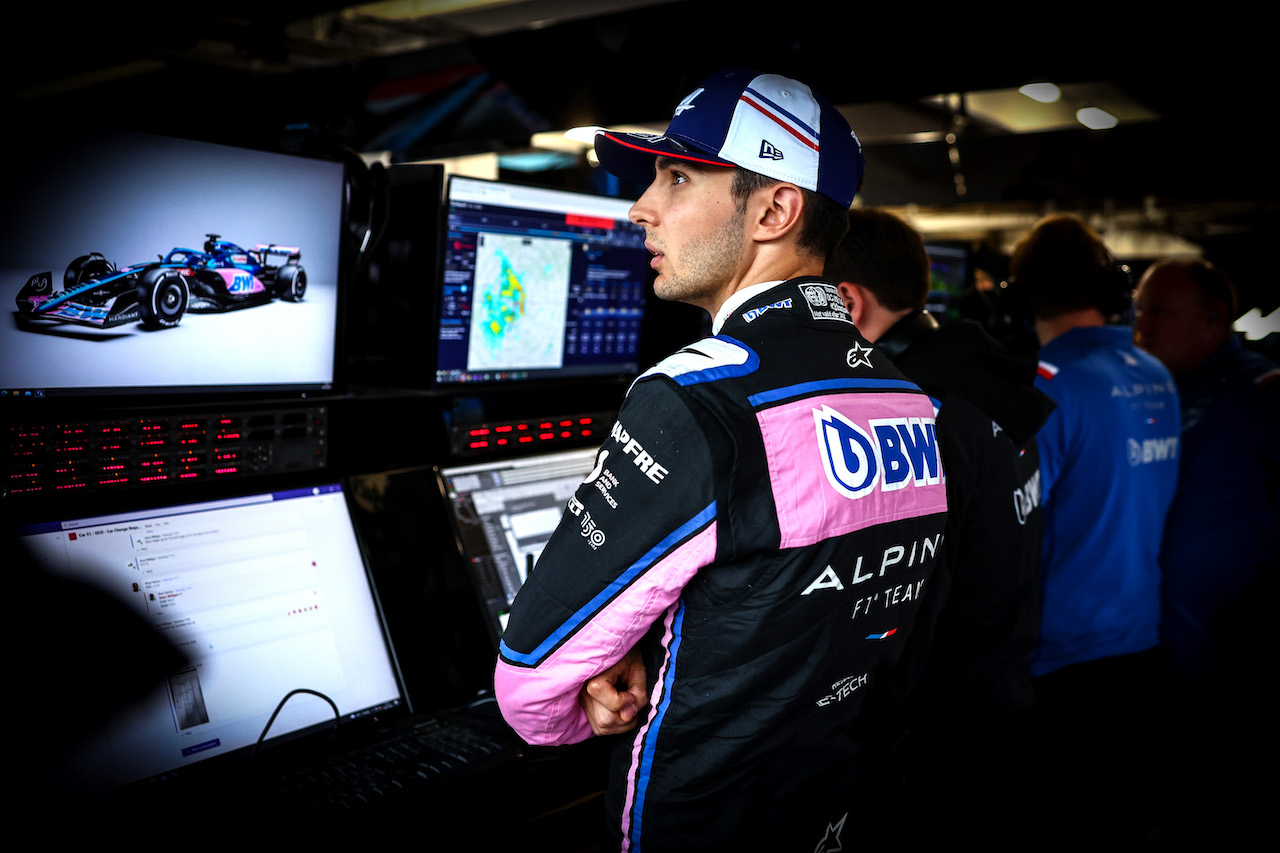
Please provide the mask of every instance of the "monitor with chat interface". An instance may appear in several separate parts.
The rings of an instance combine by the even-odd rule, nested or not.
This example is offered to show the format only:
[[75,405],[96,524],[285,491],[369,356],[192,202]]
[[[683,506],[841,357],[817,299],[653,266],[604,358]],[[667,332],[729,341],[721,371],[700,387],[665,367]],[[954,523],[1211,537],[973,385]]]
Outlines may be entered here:
[[[73,790],[100,792],[180,771],[203,760],[253,747],[278,704],[293,690],[317,691],[335,702],[342,722],[364,718],[405,705],[398,672],[341,484],[333,484],[233,498],[27,525],[17,532],[36,569],[63,581],[89,586],[121,603],[188,660],[175,671],[156,674],[154,687],[137,706],[115,721],[85,720],[87,728],[103,727],[82,750],[48,772],[52,783]],[[289,736],[334,724],[334,710],[321,696],[300,692],[285,703],[270,728],[269,737]],[[117,639],[106,632],[82,641],[108,645]]]
[[638,372],[641,328],[650,273],[650,253],[644,248],[644,230],[627,219],[631,202],[587,193],[452,176],[448,183],[445,202],[445,229],[437,323],[435,380],[438,385],[467,385],[546,379],[626,377]]

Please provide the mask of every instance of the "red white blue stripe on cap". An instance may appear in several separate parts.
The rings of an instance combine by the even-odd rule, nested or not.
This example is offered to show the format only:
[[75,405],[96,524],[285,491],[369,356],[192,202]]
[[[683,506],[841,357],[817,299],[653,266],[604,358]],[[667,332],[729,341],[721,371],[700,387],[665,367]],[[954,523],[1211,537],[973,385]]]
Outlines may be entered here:
[[819,151],[819,135],[815,130],[753,88],[749,87],[744,90],[740,99],[793,136],[813,151]]

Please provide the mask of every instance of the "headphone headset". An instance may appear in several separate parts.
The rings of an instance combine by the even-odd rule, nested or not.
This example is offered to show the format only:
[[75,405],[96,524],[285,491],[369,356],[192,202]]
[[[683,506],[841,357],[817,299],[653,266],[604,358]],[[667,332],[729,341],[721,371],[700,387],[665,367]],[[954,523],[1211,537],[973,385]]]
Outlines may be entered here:
[[[1134,281],[1132,271],[1128,265],[1117,261],[1108,252],[1106,262],[1078,285],[1078,293],[1082,302],[1097,308],[1109,322],[1126,322],[1132,320]],[[1007,298],[1011,298],[1017,303],[1025,303],[1027,299],[1024,285],[1011,275],[1006,282]]]
[[1119,317],[1127,317],[1132,313],[1134,284],[1132,272],[1128,265],[1117,261],[1108,254],[1108,263],[1096,271],[1085,284],[1090,300],[1109,321]]

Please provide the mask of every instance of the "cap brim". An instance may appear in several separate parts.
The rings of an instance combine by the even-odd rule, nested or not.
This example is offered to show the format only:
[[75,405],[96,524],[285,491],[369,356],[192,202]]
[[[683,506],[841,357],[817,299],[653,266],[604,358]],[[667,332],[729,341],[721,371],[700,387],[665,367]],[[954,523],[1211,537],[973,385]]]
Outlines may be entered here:
[[594,137],[595,150],[601,164],[606,170],[615,176],[642,184],[649,184],[654,178],[654,159],[659,156],[723,167],[734,167],[736,164],[710,153],[697,150],[671,137],[629,133],[616,133],[608,131],[598,131]]

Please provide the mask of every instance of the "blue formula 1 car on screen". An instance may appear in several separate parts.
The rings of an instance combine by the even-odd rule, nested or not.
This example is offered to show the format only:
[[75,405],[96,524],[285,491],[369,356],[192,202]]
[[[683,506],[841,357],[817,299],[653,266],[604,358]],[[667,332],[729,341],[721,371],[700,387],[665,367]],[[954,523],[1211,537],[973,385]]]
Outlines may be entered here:
[[64,273],[62,290],[54,290],[52,271],[32,276],[15,297],[20,319],[75,323],[104,328],[135,322],[154,329],[176,326],[185,313],[223,312],[267,303],[277,298],[296,303],[304,297],[307,279],[298,248],[261,243],[249,251],[209,233],[202,251],[177,247],[157,260],[119,269],[98,252],[73,259]]

